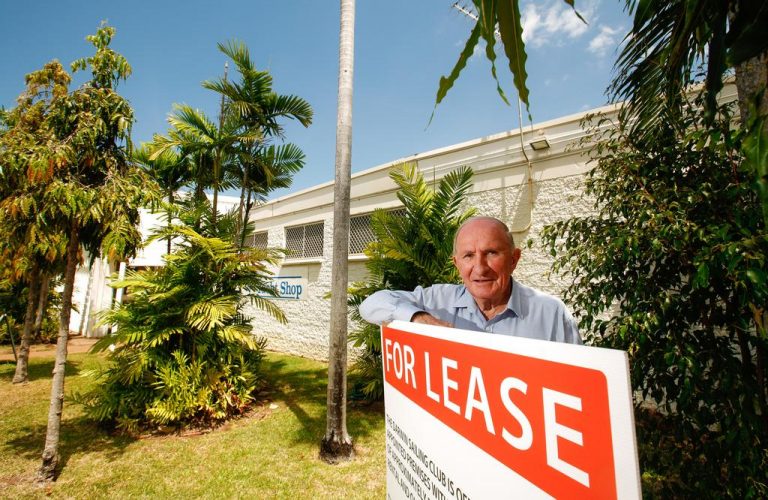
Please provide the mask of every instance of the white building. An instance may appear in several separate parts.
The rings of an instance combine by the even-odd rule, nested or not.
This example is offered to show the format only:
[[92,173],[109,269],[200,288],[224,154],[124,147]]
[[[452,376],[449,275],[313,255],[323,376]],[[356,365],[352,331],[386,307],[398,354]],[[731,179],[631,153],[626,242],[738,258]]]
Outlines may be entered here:
[[[448,172],[465,165],[472,168],[474,185],[466,204],[476,208],[477,214],[497,217],[505,221],[515,234],[516,241],[523,249],[523,256],[514,274],[521,282],[556,295],[564,288],[563,284],[548,276],[552,259],[538,243],[540,232],[545,225],[591,211],[591,203],[583,196],[582,181],[587,168],[583,149],[576,144],[586,133],[579,125],[586,112],[538,124],[523,131],[514,130],[418,154],[360,172],[352,175],[349,271],[349,282],[363,280],[366,275],[364,248],[372,236],[368,228],[370,214],[377,208],[394,208],[400,206],[396,193],[396,186],[388,174],[393,166],[406,162],[416,162],[425,179],[436,184]],[[287,293],[279,303],[289,320],[286,326],[257,311],[253,311],[255,334],[267,337],[269,349],[327,360],[329,328],[333,215],[333,182],[328,182],[269,202],[252,210],[250,216],[256,227],[255,244],[290,249],[294,252],[282,261],[275,272],[277,286],[283,286]],[[608,106],[590,111],[615,116],[617,107]],[[529,250],[525,244],[529,238],[533,245]]]
[[[70,331],[79,333],[87,337],[100,337],[106,334],[106,327],[98,325],[98,312],[110,308],[114,302],[120,302],[122,297],[122,289],[115,290],[109,286],[111,276],[123,277],[127,268],[158,267],[164,265],[163,257],[167,251],[167,242],[158,240],[142,248],[135,257],[117,267],[106,260],[97,258],[91,267],[85,266],[78,268],[75,279],[73,295],[73,309],[70,319]],[[140,212],[140,231],[146,241],[154,229],[165,224],[162,214],[143,209]],[[218,200],[219,212],[227,212],[240,203],[238,198],[226,196],[219,196]]]

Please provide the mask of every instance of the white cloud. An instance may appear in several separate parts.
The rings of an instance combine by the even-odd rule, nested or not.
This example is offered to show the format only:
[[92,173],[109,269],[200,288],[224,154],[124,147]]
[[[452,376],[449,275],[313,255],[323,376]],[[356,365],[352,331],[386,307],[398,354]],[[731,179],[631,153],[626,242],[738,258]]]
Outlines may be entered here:
[[[559,45],[565,44],[568,40],[578,38],[588,30],[589,26],[579,19],[571,7],[561,0],[552,0],[544,4],[540,3],[527,3],[521,12],[524,42],[534,48],[550,44]],[[587,1],[579,5],[579,13],[589,22],[596,10],[596,1]]]
[[614,52],[619,45],[621,37],[620,33],[622,32],[621,27],[613,28],[601,24],[599,32],[590,42],[588,46],[589,51],[601,57],[605,56],[610,52]]

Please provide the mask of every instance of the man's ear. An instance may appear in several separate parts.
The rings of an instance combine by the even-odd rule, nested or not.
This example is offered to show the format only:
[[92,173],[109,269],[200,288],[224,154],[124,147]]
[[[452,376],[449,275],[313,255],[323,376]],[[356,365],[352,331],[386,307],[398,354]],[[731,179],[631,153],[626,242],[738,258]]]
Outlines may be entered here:
[[512,251],[512,262],[510,274],[515,269],[521,256],[521,249],[519,248],[514,248]]

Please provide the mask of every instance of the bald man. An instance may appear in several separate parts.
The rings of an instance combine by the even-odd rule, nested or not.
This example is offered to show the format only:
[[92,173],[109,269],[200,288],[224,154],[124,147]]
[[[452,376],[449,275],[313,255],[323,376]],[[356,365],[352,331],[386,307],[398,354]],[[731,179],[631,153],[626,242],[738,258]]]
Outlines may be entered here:
[[469,219],[458,229],[454,242],[453,261],[463,281],[463,285],[437,284],[430,287],[417,287],[413,292],[382,290],[371,295],[360,305],[360,314],[366,321],[376,324],[397,320],[401,320],[506,335],[578,344],[582,343],[575,321],[560,299],[521,284],[513,279],[512,275],[520,258],[521,253],[506,225],[493,217],[474,217]]

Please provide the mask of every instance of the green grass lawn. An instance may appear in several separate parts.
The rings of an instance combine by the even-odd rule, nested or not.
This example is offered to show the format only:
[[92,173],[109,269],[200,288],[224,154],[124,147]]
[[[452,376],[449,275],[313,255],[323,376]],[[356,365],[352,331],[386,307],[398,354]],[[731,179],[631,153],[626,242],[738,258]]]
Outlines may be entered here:
[[[325,364],[290,356],[269,354],[264,363],[264,375],[271,386],[267,399],[251,415],[205,434],[182,436],[172,435],[139,439],[112,435],[85,418],[77,405],[65,401],[60,447],[61,469],[57,482],[45,490],[34,485],[32,479],[40,462],[46,428],[52,357],[31,359],[29,384],[15,386],[10,383],[16,366],[12,363],[0,361],[0,497],[109,498],[141,497],[154,498],[383,498],[385,494],[385,438],[382,407],[349,407],[348,428],[355,441],[357,456],[353,461],[333,466],[318,460],[318,445],[325,431],[327,368]],[[98,355],[74,354],[68,364],[66,392],[85,389],[89,381],[79,374],[102,361]]]

